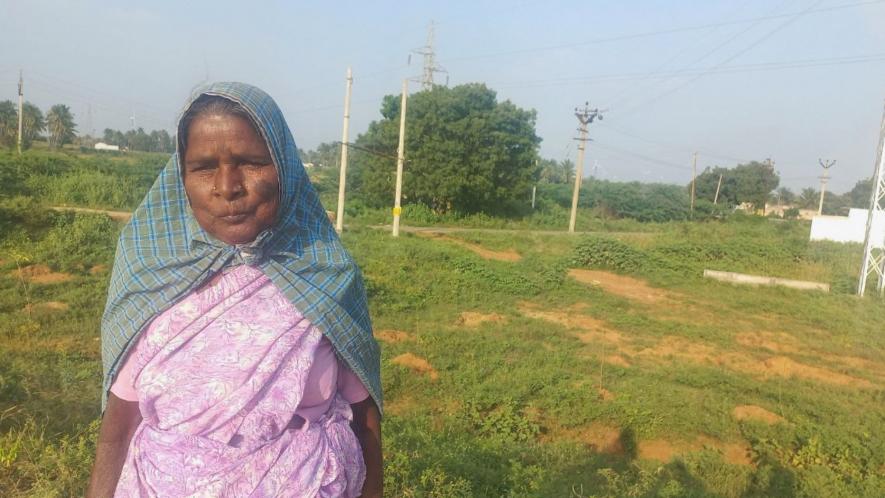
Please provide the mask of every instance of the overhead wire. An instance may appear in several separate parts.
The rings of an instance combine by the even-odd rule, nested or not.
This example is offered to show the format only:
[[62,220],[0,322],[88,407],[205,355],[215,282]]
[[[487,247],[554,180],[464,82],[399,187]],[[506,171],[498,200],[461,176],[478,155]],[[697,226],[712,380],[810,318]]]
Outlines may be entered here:
[[[779,24],[773,29],[768,31],[762,36],[758,38],[742,49],[721,61],[710,69],[715,70],[725,65],[751,50],[765,41],[775,34],[793,23],[811,11],[824,0],[818,0],[808,8],[800,12],[787,17],[785,21]],[[639,109],[653,104],[670,95],[699,79],[709,72],[709,70],[700,73],[679,85],[669,90],[630,108],[621,112],[621,115],[626,115]]]
[[[675,76],[688,76],[726,74],[735,74],[749,72],[818,67],[879,62],[885,61],[885,52],[879,53],[815,59],[805,59],[752,63],[737,65],[715,66],[699,68],[692,68],[659,73],[657,77],[668,79]],[[580,76],[530,80],[525,80],[495,83],[495,88],[526,88],[560,86],[565,86],[574,84],[581,85],[598,82],[623,81],[646,78],[645,73],[617,73],[592,76]],[[609,106],[613,110],[616,106]]]
[[697,25],[663,29],[644,32],[625,34],[568,43],[510,50],[445,59],[441,59],[440,62],[447,63],[459,61],[493,58],[530,53],[540,52],[600,44],[626,40],[644,38],[684,32],[702,30],[731,25],[736,25],[774,19],[787,18],[797,15],[831,12],[838,10],[868,5],[885,3],[885,0],[870,0],[866,1],[855,2],[827,7],[806,9],[799,12],[761,16],[750,18]]
[[[691,68],[713,54],[724,48],[733,41],[751,30],[764,21],[757,19],[742,29],[737,31],[710,49],[705,52],[699,57],[694,58],[691,62],[682,65],[681,69],[686,70]],[[609,106],[613,107],[617,106],[625,101],[625,94],[623,93],[610,100]],[[782,7],[786,1],[785,0],[769,11],[768,15],[771,15]],[[663,70],[663,68],[648,73],[648,78]],[[626,92],[626,96],[630,96],[630,92]],[[628,97],[627,101],[631,100]]]

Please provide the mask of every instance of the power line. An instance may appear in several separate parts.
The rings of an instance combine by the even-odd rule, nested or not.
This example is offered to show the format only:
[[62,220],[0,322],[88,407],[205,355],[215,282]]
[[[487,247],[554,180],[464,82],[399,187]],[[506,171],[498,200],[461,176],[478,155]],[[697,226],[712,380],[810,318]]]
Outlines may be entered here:
[[[694,149],[685,146],[677,145],[647,138],[611,125],[611,123],[607,123],[601,126],[605,129],[610,130],[622,135],[652,144],[657,145],[677,151],[682,152],[687,152]],[[696,151],[707,157],[740,163],[746,163],[751,161],[744,158],[738,158],[721,154],[710,152],[704,149],[696,149]]]
[[677,27],[645,32],[619,35],[563,44],[534,47],[446,59],[442,62],[450,62],[491,58],[527,53],[540,52],[598,44],[670,34],[707,29],[724,26],[735,25],[782,18],[786,18],[801,14],[821,13],[867,5],[885,3],[885,0],[872,0],[845,4],[822,8],[806,10],[796,13],[779,14],[728,21],[691,26]]
[[[788,16],[786,20],[736,53],[728,57],[710,69],[716,69],[725,65],[762,43],[803,16],[812,11],[814,7],[820,4],[824,0],[819,0],[803,11]],[[671,89],[625,111],[626,115],[641,108],[652,104],[674,93],[704,76],[708,72],[703,72],[698,74],[674,88]]]
[[[726,74],[787,69],[791,69],[877,62],[885,62],[885,52],[872,54],[812,59],[801,59],[782,61],[754,63],[738,65],[714,66],[699,68],[693,68],[656,73],[656,77],[668,79],[674,76],[688,76]],[[495,84],[495,88],[522,88],[543,87],[613,81],[627,81],[637,79],[641,80],[647,78],[646,74],[634,72],[603,75],[567,77],[507,82],[500,82]]]
[[690,171],[692,167],[683,166],[675,163],[641,154],[636,152],[630,151],[609,145],[602,145],[597,142],[596,147],[617,154],[631,157],[662,166],[683,171]]
[[[763,21],[761,19],[748,24],[745,28],[744,28],[736,32],[729,37],[687,64],[683,65],[681,69],[689,69],[726,46],[739,37],[751,30]],[[769,16],[776,11],[782,6],[784,2],[781,2],[779,5],[769,11]],[[624,101],[623,95],[616,100],[611,104],[614,106]],[[650,73],[649,76],[651,76],[655,73]]]

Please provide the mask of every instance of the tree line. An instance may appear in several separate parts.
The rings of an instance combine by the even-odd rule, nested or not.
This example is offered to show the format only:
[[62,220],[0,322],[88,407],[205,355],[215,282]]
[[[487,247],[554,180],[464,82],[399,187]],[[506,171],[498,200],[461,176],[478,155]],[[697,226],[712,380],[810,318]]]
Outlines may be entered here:
[[[77,130],[73,115],[69,107],[63,104],[53,105],[45,115],[37,106],[29,102],[24,102],[22,108],[22,149],[30,148],[35,139],[41,138],[43,131],[48,132],[46,138],[51,148],[59,148],[75,139]],[[17,143],[18,131],[18,112],[17,105],[10,100],[0,102],[0,144],[9,147],[15,147]]]
[[175,140],[174,135],[170,135],[166,130],[154,130],[147,132],[140,127],[135,130],[129,130],[125,132],[108,128],[104,130],[101,141],[111,145],[116,145],[133,151],[175,153]]
[[[77,137],[77,125],[69,106],[62,104],[53,105],[44,116],[40,108],[30,102],[24,102],[22,106],[22,149],[29,149],[35,140],[45,139],[51,148],[60,148],[67,144],[78,143],[83,146],[92,146],[98,139],[86,135]],[[136,151],[173,153],[175,149],[174,137],[165,130],[154,130],[147,132],[141,128],[124,132],[106,128],[100,141]],[[16,103],[8,100],[0,102],[0,146],[16,147],[18,134],[18,107]]]
[[[541,158],[539,154],[540,139],[535,132],[536,111],[521,109],[508,100],[499,101],[495,91],[478,82],[452,87],[436,86],[429,90],[411,94],[408,100],[402,204],[423,204],[438,214],[453,213],[470,214],[480,212],[492,215],[529,214],[532,186],[537,188],[537,208],[542,210],[550,206],[570,207],[576,165],[570,161]],[[781,185],[779,175],[768,161],[752,161],[730,167],[707,168],[696,179],[695,217],[719,216],[744,204],[761,211],[766,203],[816,208],[819,194],[815,189],[805,189],[797,195]],[[381,102],[380,116],[352,143],[347,181],[348,198],[376,208],[389,207],[393,200],[401,95],[386,95]],[[603,181],[585,178],[579,205],[594,209],[600,216],[627,217],[647,221],[661,221],[690,218],[690,185]],[[322,143],[315,150],[301,151],[302,160],[314,167],[326,170],[321,176],[326,192],[337,192],[340,143]],[[848,207],[865,207],[869,201],[870,181],[865,179],[845,194],[827,193],[823,212],[830,214],[844,214]]]

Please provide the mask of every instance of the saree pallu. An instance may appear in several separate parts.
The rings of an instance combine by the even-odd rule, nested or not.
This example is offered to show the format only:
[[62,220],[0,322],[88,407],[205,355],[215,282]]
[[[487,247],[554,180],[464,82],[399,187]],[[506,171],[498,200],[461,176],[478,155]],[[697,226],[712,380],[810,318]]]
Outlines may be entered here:
[[216,284],[196,291],[158,317],[150,324],[134,357],[136,390],[143,419],[132,439],[115,495],[119,497],[358,497],[366,474],[360,445],[349,425],[352,416],[349,404],[337,394],[329,409],[316,420],[304,420],[296,414],[321,336],[259,269],[242,265],[223,275]]

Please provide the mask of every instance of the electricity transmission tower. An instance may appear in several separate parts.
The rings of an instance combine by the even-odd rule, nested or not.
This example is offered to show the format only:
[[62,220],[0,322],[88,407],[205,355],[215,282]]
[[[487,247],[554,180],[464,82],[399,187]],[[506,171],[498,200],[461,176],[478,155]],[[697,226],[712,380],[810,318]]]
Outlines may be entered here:
[[580,125],[579,129],[580,133],[580,137],[574,139],[579,141],[577,162],[575,172],[575,179],[569,225],[569,233],[574,233],[576,222],[576,216],[579,192],[583,175],[583,166],[586,143],[591,140],[587,136],[587,126],[596,119],[603,120],[602,111],[596,108],[592,109],[589,108],[589,102],[585,102],[583,109],[579,108],[575,108],[575,115],[579,121]]
[[829,178],[828,169],[833,166],[836,162],[835,160],[831,161],[829,160],[825,161],[819,158],[819,165],[824,169],[824,174],[820,177],[821,183],[821,191],[819,204],[818,215],[822,215],[822,210],[826,188]]
[[[412,53],[418,54],[423,56],[423,71],[420,80],[422,86],[422,90],[432,90],[434,83],[434,73],[448,73],[444,68],[436,63],[434,45],[434,24],[432,20],[428,26],[427,40],[425,46],[413,50]],[[446,78],[446,84],[448,84],[448,75]],[[411,53],[409,59],[409,64],[411,61]]]
[[878,276],[877,289],[880,296],[885,295],[885,241],[876,228],[882,231],[885,220],[885,110],[883,110],[883,116],[880,128],[880,137],[877,152],[870,204],[866,226],[863,258],[857,291],[858,296],[864,296],[867,279],[874,274]]

